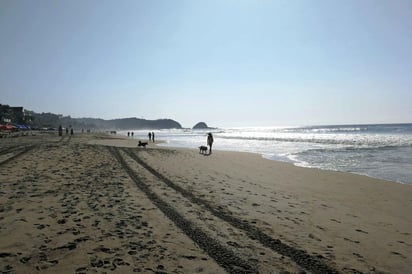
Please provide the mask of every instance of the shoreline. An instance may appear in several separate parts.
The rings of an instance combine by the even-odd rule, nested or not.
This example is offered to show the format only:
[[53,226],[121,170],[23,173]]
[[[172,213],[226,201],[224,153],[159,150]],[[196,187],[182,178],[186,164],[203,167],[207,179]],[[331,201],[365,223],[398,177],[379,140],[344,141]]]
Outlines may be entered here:
[[[329,169],[324,169],[317,167],[312,167],[301,165],[295,162],[291,161],[284,161],[276,159],[271,159],[263,154],[258,152],[252,152],[231,150],[217,149],[213,149],[213,151],[219,151],[225,153],[236,153],[248,155],[258,155],[263,159],[272,162],[284,164],[293,166],[298,168],[311,169],[321,171],[331,172],[344,173],[360,176],[364,176],[368,178],[386,182],[390,183],[394,183],[408,186],[412,186],[412,184],[384,179],[371,176],[367,174]],[[130,147],[137,147],[138,141],[145,139],[141,139],[134,137],[129,137],[121,135],[113,135],[113,140],[119,140],[114,142],[106,141],[92,141],[88,143],[96,145],[100,144],[109,146]],[[191,151],[197,151],[198,149],[194,147],[173,146],[167,144],[167,141],[160,139],[153,143],[149,141],[149,145],[155,145],[155,148],[164,149],[186,150]],[[112,137],[112,135],[108,136]],[[121,140],[121,142],[117,142]]]
[[[0,270],[36,273],[91,273],[111,270],[120,273],[136,271],[150,272],[205,273],[236,273],[237,267],[267,273],[310,271],[317,274],[328,269],[342,274],[357,271],[373,273],[406,273],[412,266],[412,216],[412,189],[404,185],[348,173],[298,167],[292,164],[268,160],[255,153],[214,150],[211,156],[203,156],[197,149],[173,148],[149,144],[148,148],[137,148],[137,139],[120,138],[109,135],[78,135],[71,136],[37,136],[5,141],[0,139],[0,148],[3,152],[0,158],[0,206]],[[12,160],[3,162],[22,147],[31,148]]]
[[[257,127],[245,128],[227,128],[215,133],[216,140],[214,148],[229,151],[247,151],[261,154],[266,158],[286,162],[291,162],[298,166],[313,167],[325,170],[337,170],[370,176],[370,177],[408,184],[412,184],[412,163],[409,155],[412,153],[412,134],[410,123],[402,127],[398,126],[367,125],[359,128],[354,128],[343,125],[338,126],[298,127],[293,129],[272,127],[264,128]],[[194,148],[205,144],[207,131],[200,131],[192,130],[185,132],[178,130],[164,130],[158,132],[157,137],[168,141],[168,147],[181,147]],[[140,137],[145,137],[146,131],[137,133]]]
[[[399,181],[391,180],[375,177],[365,173],[359,173],[355,172],[343,171],[335,169],[325,169],[318,167],[301,165],[300,166],[298,162],[293,162],[292,160],[288,161],[287,160],[283,161],[278,159],[271,159],[270,157],[266,157],[265,154],[264,154],[257,152],[238,151],[234,150],[214,149],[213,150],[215,151],[228,152],[252,154],[258,155],[262,158],[266,160],[275,162],[280,163],[289,164],[295,167],[305,168],[309,169],[313,169],[321,171],[326,171],[346,173],[360,176],[364,176],[373,179],[384,181],[391,183],[401,184],[403,185],[412,186],[412,184],[410,183],[403,182]],[[160,147],[158,148],[173,149],[181,149],[196,150],[196,148],[187,147],[183,147],[168,145],[163,145],[167,142],[159,139],[159,144],[164,144],[157,147]]]

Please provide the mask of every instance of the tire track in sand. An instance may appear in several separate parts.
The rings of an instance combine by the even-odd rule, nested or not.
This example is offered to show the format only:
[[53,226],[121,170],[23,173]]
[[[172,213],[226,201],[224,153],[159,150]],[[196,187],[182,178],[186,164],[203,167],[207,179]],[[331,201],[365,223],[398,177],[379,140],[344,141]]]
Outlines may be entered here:
[[340,273],[317,257],[309,254],[305,251],[292,246],[290,246],[282,242],[278,239],[273,238],[258,228],[244,221],[212,206],[209,202],[201,198],[197,197],[191,192],[179,186],[158,172],[144,161],[130,149],[123,149],[122,150],[135,161],[167,185],[195,204],[203,206],[207,210],[213,215],[228,223],[234,227],[245,232],[248,237],[253,240],[256,240],[266,247],[269,248],[277,253],[289,258],[301,267],[313,273],[317,273],[321,274],[328,273]]
[[31,146],[15,147],[11,148],[8,150],[2,151],[2,154],[13,153],[11,152],[19,151],[10,157],[0,162],[0,166],[1,166],[23,155],[34,149],[38,145],[29,145]]
[[[14,154],[4,160],[0,161],[0,166],[1,166],[11,161],[16,159],[25,154],[31,151],[35,148],[37,148],[46,145],[62,144],[64,140],[67,137],[63,136],[57,141],[55,142],[46,142],[35,144],[30,145],[24,144],[17,145],[5,148],[0,150],[0,154],[3,155],[11,153],[15,153]],[[70,139],[71,141],[71,136],[69,136],[65,143],[69,143]]]
[[181,215],[174,208],[164,201],[155,193],[150,189],[148,185],[141,181],[134,171],[129,166],[121,155],[118,148],[109,147],[109,150],[115,158],[136,184],[139,189],[144,192],[149,199],[172,221],[190,238],[200,247],[223,268],[229,273],[258,273],[256,267],[250,264],[239,257],[230,250],[221,245],[218,241],[210,237],[203,231],[195,226]]

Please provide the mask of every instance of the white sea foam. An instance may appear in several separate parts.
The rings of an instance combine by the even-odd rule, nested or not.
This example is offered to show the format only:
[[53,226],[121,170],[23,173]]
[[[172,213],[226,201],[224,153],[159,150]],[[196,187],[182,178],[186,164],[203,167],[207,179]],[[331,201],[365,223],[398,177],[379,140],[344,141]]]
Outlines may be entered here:
[[[365,174],[374,177],[412,184],[412,124],[403,124],[401,125],[364,125],[342,126],[282,127],[253,127],[204,130],[179,129],[169,130],[154,130],[156,138],[164,140],[164,146],[196,148],[201,145],[206,145],[207,132],[213,132],[215,141],[214,150],[242,151],[258,153],[269,159],[290,162],[300,166],[311,167]],[[147,138],[148,131],[134,131],[134,138]],[[127,132],[120,132],[126,135]]]

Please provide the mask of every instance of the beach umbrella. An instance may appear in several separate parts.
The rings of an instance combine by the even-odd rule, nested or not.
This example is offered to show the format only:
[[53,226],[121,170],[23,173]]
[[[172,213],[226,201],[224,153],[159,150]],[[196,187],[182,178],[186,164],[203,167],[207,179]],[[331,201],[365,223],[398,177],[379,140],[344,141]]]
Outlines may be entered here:
[[24,125],[17,125],[18,128],[22,130],[26,130],[29,129],[28,126]]
[[7,130],[13,130],[17,128],[16,126],[12,125],[6,125],[5,128]]

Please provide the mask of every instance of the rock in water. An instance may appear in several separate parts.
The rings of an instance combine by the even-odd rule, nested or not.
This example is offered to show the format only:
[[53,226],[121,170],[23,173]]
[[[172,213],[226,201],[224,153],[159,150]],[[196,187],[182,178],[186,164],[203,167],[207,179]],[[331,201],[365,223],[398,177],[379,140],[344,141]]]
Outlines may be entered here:
[[207,129],[209,128],[205,122],[200,122],[196,124],[193,128],[194,129]]

